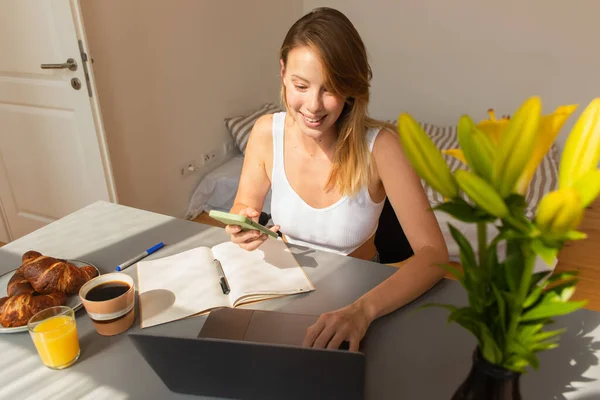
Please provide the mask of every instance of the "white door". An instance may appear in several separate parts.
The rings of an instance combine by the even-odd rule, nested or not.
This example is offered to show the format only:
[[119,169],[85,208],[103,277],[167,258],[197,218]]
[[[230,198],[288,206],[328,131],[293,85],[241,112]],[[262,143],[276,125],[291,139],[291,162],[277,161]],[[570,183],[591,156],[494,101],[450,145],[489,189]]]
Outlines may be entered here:
[[[16,239],[97,200],[117,202],[108,152],[101,120],[90,61],[86,61],[87,45],[78,0],[0,0],[0,201],[5,222],[12,240]],[[41,64],[64,64],[71,58],[77,67],[54,69],[42,69]]]

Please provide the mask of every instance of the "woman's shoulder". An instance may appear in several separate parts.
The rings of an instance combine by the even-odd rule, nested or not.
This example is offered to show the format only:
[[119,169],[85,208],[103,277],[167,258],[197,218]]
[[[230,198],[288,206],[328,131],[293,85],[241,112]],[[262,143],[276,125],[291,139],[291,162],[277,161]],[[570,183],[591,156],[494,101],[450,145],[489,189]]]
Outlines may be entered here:
[[261,136],[267,134],[271,135],[272,131],[273,120],[275,114],[265,114],[258,118],[254,126],[253,131],[257,136]]
[[398,132],[391,127],[386,124],[380,127],[377,131],[376,136],[374,140],[372,152],[374,157],[384,154],[387,156],[391,153],[402,153],[400,141]]
[[249,146],[256,149],[262,153],[267,147],[271,148],[273,143],[273,139],[272,135],[273,129],[273,122],[275,114],[265,114],[258,118],[253,127],[249,139]]
[[382,147],[399,141],[399,135],[392,125],[388,123],[381,123],[381,125],[370,129],[374,136],[374,148],[378,147]]

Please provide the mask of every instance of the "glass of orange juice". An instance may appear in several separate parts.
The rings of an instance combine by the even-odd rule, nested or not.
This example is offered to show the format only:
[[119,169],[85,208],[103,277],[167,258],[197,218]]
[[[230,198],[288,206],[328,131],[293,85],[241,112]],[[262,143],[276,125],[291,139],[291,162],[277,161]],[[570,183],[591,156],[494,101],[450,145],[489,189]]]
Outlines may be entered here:
[[75,363],[79,357],[80,353],[80,349],[73,308],[64,306],[56,306],[43,310],[32,316],[28,323],[28,329],[43,364],[52,369],[63,369],[68,367]]

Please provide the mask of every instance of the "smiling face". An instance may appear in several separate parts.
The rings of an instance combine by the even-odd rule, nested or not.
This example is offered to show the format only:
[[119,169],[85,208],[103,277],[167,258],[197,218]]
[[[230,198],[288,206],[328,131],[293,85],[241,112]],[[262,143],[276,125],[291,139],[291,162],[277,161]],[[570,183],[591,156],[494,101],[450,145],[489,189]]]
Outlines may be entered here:
[[295,48],[289,52],[286,66],[281,59],[281,68],[282,82],[285,88],[285,99],[287,103],[289,113],[303,134],[315,139],[319,138],[324,134],[335,134],[335,124],[344,107],[344,99],[336,96],[329,92],[326,83],[326,78],[322,63],[316,53],[306,46]]

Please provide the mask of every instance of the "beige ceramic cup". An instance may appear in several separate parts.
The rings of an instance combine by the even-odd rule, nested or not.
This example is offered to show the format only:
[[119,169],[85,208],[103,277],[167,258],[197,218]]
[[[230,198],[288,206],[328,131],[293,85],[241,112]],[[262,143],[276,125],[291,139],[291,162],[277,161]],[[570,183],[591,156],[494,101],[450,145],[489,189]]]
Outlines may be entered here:
[[[125,331],[131,327],[135,319],[135,293],[134,280],[128,275],[121,273],[109,273],[94,278],[82,286],[79,292],[79,295],[88,315],[94,324],[96,330],[100,335],[107,336],[117,335]],[[121,285],[125,284],[130,287],[122,294],[116,297],[104,300],[91,300],[87,298],[92,290],[96,288],[92,294],[98,291],[98,287],[104,287],[116,283]]]

